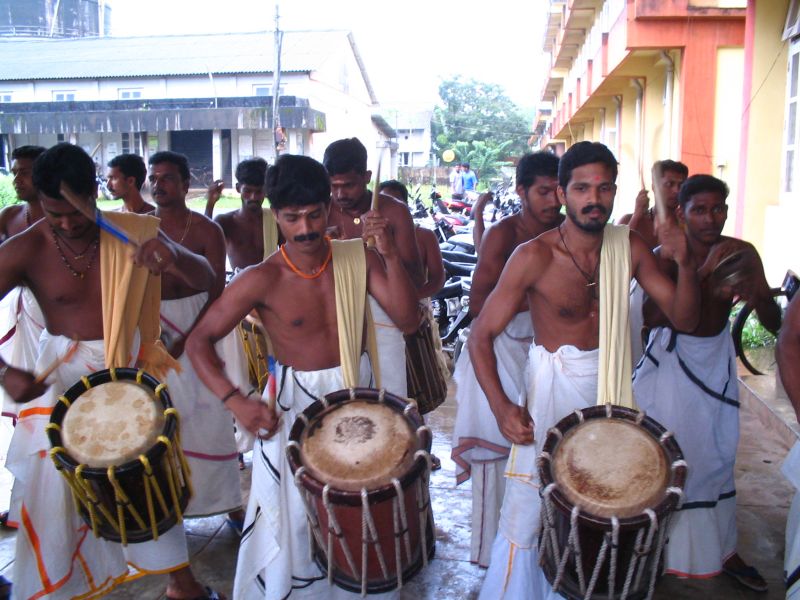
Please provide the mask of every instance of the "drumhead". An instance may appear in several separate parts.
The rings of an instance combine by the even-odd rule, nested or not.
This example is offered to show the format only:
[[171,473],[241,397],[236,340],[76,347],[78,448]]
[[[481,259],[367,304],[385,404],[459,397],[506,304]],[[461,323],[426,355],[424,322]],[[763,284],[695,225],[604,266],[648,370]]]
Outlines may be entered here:
[[553,475],[559,489],[569,502],[596,516],[607,518],[614,516],[621,518],[639,515],[646,508],[654,508],[663,498],[669,481],[670,467],[664,452],[656,439],[641,427],[632,422],[615,418],[590,419],[569,430],[555,449],[552,463]]
[[419,441],[409,422],[401,413],[387,405],[361,400],[353,400],[334,405],[317,415],[303,431],[300,441],[302,463],[315,479],[345,491],[372,490],[390,483],[394,477],[399,478],[413,466],[415,452],[421,447]]
[[153,447],[164,426],[163,408],[154,398],[150,389],[133,381],[113,381],[91,387],[74,400],[65,414],[61,428],[63,446],[74,460],[90,467],[104,467],[123,464],[134,459]]

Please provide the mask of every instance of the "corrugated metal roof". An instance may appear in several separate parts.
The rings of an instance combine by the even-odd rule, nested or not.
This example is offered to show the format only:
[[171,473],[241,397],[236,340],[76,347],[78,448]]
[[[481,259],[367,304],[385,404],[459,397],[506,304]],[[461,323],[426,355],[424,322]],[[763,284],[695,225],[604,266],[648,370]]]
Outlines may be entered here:
[[[0,80],[70,79],[183,75],[239,73],[259,73],[272,72],[274,65],[274,31],[261,32],[168,36],[110,37],[67,39],[0,40]],[[316,70],[335,50],[337,45],[348,44],[348,32],[340,30],[325,31],[286,31],[283,38],[281,71],[286,72],[304,72]]]

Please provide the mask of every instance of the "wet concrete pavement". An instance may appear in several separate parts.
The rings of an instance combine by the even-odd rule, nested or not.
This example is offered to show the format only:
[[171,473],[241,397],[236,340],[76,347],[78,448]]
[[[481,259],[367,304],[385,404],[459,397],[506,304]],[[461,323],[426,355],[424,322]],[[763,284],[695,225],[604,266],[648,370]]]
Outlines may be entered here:
[[[770,591],[760,594],[747,590],[725,575],[706,580],[682,580],[672,577],[664,577],[657,586],[655,598],[662,600],[698,598],[706,600],[775,599],[784,597],[782,578],[785,521],[793,490],[780,474],[780,467],[794,435],[780,421],[747,387],[743,387],[741,419],[742,431],[736,466],[739,537],[739,549],[744,559],[756,566],[769,583]],[[432,474],[431,487],[437,542],[436,557],[424,571],[406,585],[401,594],[402,599],[448,600],[477,598],[483,578],[483,570],[469,562],[471,498],[470,482],[455,487],[455,464],[449,459],[451,438],[456,408],[451,386],[448,400],[427,419],[435,434],[434,453],[442,460],[442,469]],[[231,597],[239,539],[220,516],[187,521],[187,529],[192,568],[200,580]],[[163,599],[167,576],[148,576],[126,583],[106,597],[114,599]],[[13,559],[14,531],[0,531],[0,572],[10,577]],[[249,490],[250,465],[242,474],[242,489]],[[762,385],[761,393],[770,394],[768,382]]]

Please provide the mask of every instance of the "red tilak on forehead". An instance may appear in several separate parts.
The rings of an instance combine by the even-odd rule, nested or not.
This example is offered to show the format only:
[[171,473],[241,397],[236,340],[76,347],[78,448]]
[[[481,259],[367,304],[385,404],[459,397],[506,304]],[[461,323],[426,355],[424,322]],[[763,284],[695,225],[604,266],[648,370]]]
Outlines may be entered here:
[[592,182],[594,183],[598,183],[602,181],[602,178],[598,175],[594,175],[592,178]]

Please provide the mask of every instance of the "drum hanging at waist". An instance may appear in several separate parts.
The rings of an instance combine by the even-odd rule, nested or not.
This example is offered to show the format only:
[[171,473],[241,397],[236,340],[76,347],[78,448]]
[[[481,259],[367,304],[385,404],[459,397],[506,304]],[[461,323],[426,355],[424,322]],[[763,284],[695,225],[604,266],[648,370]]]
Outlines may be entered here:
[[166,387],[144,371],[126,368],[101,370],[84,377],[59,397],[46,429],[51,445],[50,456],[69,486],[79,514],[90,525],[95,536],[124,544],[154,540],[180,522],[192,493],[189,470],[180,445],[178,412],[172,406]]
[[651,597],[656,579],[661,570],[661,556],[671,515],[682,499],[687,467],[680,449],[672,434],[642,412],[619,406],[605,405],[576,410],[550,429],[537,463],[542,501],[542,528],[539,541],[539,548],[543,571],[554,590],[569,598],[610,598],[616,600],[633,600]]
[[329,581],[344,589],[362,594],[383,592],[398,588],[427,564],[434,552],[434,526],[429,492],[431,432],[423,423],[415,404],[381,390],[356,388],[332,393],[307,408],[295,421],[287,448],[287,458],[306,509],[313,542],[315,561],[327,572]]
[[415,400],[421,415],[427,414],[435,409],[445,401],[447,394],[447,382],[438,363],[431,325],[429,319],[424,319],[421,326],[415,333],[404,336],[406,345],[406,359],[407,389],[408,397]]

